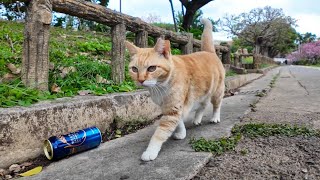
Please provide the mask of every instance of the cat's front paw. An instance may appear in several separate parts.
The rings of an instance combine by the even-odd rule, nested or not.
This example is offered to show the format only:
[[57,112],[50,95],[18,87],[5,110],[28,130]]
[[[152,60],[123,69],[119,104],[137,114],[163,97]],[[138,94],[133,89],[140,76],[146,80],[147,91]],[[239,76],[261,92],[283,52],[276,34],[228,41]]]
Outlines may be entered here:
[[158,155],[158,151],[153,151],[147,150],[142,154],[141,159],[141,160],[146,161],[151,161],[155,159],[156,159],[156,158]]
[[210,121],[210,122],[215,123],[219,123],[220,121],[220,117],[213,117]]

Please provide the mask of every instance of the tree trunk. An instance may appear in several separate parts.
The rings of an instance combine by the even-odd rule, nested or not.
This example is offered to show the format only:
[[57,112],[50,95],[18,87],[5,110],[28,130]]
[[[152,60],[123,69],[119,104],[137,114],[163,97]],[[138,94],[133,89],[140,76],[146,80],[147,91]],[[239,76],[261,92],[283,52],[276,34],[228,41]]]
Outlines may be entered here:
[[27,7],[26,18],[24,33],[23,55],[22,60],[22,81],[27,87],[36,88],[40,90],[48,90],[48,82],[49,60],[49,30],[52,19],[52,0],[31,0]]
[[193,18],[196,12],[196,10],[189,8],[191,9],[186,9],[186,13],[183,18],[183,22],[182,27],[185,31],[189,31],[190,29],[191,23],[192,25]]

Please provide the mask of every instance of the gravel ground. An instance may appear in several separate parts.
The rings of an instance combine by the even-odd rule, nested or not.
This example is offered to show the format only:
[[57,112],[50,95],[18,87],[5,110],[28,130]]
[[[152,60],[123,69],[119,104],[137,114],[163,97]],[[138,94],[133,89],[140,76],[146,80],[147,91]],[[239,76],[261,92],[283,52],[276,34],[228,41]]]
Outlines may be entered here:
[[314,137],[304,138],[306,137],[269,137],[267,138],[259,138],[255,139],[245,138],[241,140],[235,150],[213,158],[210,161],[192,180],[223,179],[289,179],[320,179],[320,138]]

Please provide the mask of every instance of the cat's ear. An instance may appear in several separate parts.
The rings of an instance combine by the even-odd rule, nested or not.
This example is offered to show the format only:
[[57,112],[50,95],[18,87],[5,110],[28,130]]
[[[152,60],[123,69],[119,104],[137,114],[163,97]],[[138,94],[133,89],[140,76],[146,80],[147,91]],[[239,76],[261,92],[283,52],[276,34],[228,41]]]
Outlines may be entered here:
[[135,55],[138,51],[139,49],[140,48],[136,46],[132,43],[128,41],[125,41],[125,45],[129,52],[131,56]]
[[167,59],[169,59],[169,58],[171,54],[170,41],[168,40],[163,40],[162,38],[158,38],[157,42],[154,48],[155,51],[162,55]]

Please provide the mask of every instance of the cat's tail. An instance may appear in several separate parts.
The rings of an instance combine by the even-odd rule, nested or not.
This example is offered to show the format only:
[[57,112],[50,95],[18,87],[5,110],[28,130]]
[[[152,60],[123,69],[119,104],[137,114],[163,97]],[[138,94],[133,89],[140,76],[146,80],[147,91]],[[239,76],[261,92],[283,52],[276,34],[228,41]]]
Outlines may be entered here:
[[201,39],[201,50],[204,51],[210,52],[212,53],[216,53],[213,41],[212,32],[212,24],[210,20],[202,18],[201,21],[202,24],[204,24],[204,28]]

